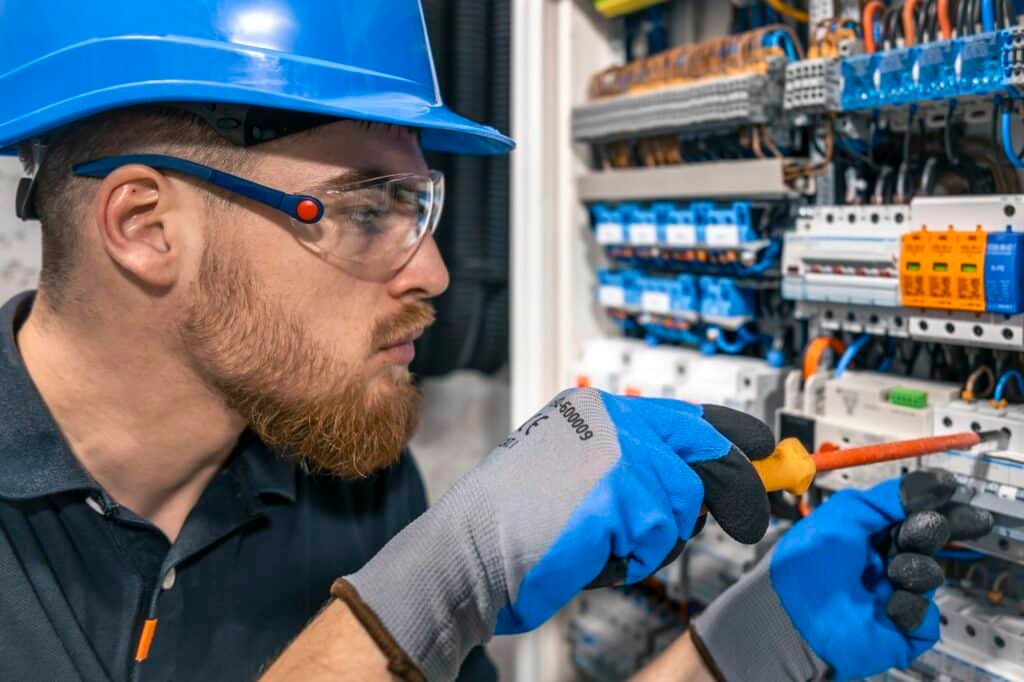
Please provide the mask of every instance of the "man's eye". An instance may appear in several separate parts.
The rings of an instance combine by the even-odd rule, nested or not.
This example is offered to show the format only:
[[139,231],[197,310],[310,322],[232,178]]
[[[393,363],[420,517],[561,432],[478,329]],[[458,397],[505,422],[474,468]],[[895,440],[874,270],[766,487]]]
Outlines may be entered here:
[[382,232],[384,228],[384,222],[388,215],[388,211],[381,208],[370,206],[357,206],[355,207],[348,207],[338,212],[339,217],[366,234],[377,234]]

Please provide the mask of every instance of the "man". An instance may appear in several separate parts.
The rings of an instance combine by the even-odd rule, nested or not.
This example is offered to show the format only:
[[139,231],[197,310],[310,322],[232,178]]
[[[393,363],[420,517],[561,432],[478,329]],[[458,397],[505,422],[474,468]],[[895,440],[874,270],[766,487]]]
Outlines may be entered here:
[[[439,103],[419,3],[223,0],[130,2],[7,2],[0,28],[0,149],[18,147],[32,175],[19,190],[19,213],[42,219],[43,271],[38,292],[17,297],[0,311],[0,529],[1,676],[5,679],[291,679],[410,679],[493,678],[493,670],[476,648],[492,635],[536,628],[588,584],[632,582],[647,576],[700,527],[702,503],[735,538],[754,543],[768,525],[768,498],[749,460],[769,456],[775,443],[763,423],[725,409],[570,390],[549,402],[426,514],[419,474],[402,449],[417,420],[418,397],[408,374],[415,339],[433,319],[428,300],[445,290],[448,276],[432,238],[443,203],[444,180],[425,166],[420,148],[475,153],[507,152],[511,140],[451,113]],[[928,475],[861,494],[839,495],[793,531],[759,572],[733,590],[645,674],[653,678],[812,679],[832,670],[842,678],[905,664],[937,638],[938,616],[927,596],[938,568],[927,556],[950,538],[986,533],[991,520],[945,506],[953,492],[948,480]],[[920,531],[943,527],[940,542]],[[894,541],[887,532],[909,515]]]

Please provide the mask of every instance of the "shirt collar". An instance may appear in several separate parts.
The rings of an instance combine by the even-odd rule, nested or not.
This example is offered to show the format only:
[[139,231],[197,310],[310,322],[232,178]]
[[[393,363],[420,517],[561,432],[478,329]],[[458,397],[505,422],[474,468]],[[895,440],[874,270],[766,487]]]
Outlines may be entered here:
[[[29,314],[34,298],[34,291],[17,295],[0,308],[0,404],[0,499],[28,499],[79,490],[103,493],[101,486],[87,473],[75,457],[26,370],[16,343],[16,332]],[[247,431],[242,436],[228,466],[233,472],[244,477],[251,492],[258,495],[276,495],[295,502],[297,466],[272,452],[256,435]]]

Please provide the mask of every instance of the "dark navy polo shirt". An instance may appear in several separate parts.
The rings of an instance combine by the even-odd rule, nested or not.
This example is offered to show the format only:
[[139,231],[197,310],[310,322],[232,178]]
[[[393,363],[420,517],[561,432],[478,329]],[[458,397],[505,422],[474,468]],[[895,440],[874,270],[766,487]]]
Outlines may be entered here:
[[[109,497],[75,459],[27,373],[16,346],[15,332],[30,310],[32,295],[21,295],[0,308],[0,622],[0,680],[253,680],[324,606],[333,579],[357,570],[426,506],[423,484],[411,457],[406,453],[398,464],[366,480],[350,481],[311,475],[273,453],[250,433],[244,433],[223,470],[210,482],[173,544],[153,525]],[[494,680],[497,672],[479,649],[468,658],[461,679]]]

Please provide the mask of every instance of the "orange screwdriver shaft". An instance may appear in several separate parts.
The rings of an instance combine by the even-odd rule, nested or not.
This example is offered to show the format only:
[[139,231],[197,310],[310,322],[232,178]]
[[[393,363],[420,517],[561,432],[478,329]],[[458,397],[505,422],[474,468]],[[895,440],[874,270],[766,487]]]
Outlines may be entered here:
[[983,434],[974,432],[960,433],[869,445],[812,454],[816,470],[820,472],[897,460],[941,452],[949,450],[967,449],[981,443],[985,439]]

